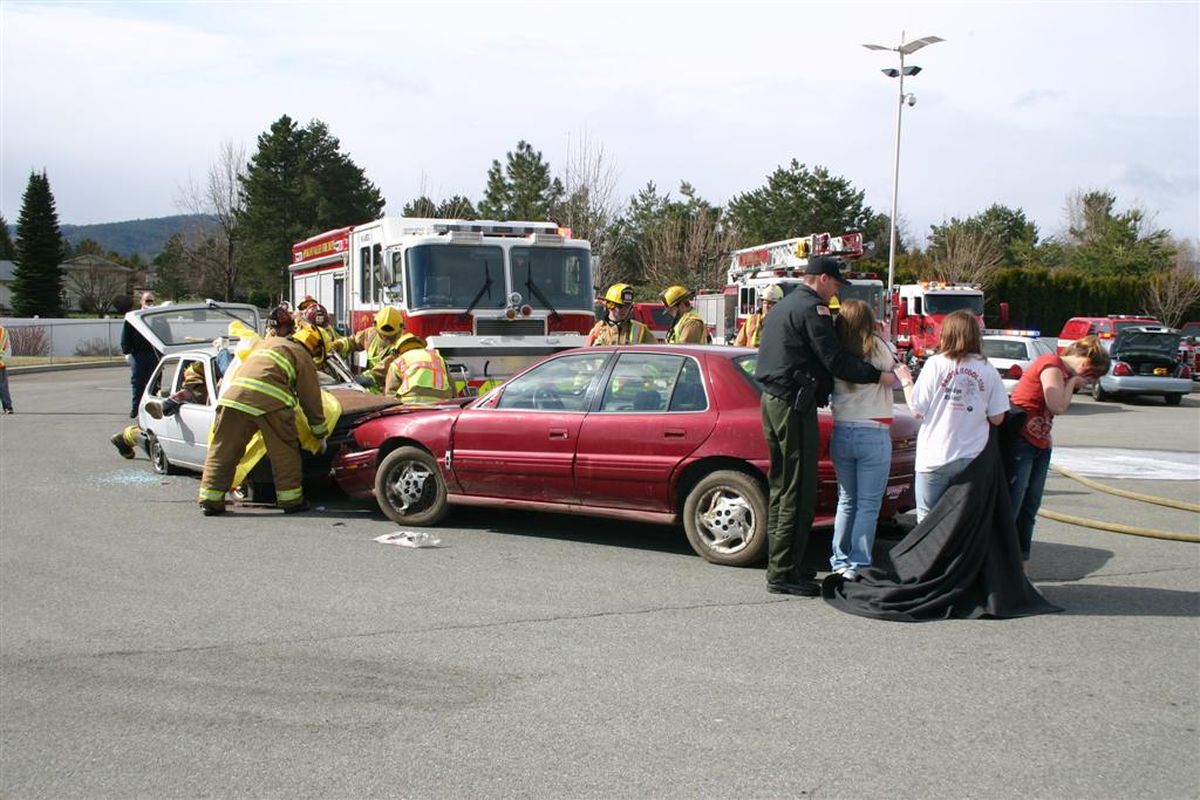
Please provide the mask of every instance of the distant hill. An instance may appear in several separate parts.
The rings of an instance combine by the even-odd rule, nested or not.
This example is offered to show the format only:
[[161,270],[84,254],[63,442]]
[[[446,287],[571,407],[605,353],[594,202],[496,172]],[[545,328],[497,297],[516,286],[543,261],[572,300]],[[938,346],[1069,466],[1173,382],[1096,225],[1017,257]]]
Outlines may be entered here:
[[[215,224],[210,216],[203,215],[177,215],[164,217],[84,225],[61,224],[60,228],[65,239],[73,246],[85,239],[93,239],[107,251],[112,251],[124,256],[130,256],[136,253],[149,262],[163,250],[168,240],[174,233],[185,231],[197,224]],[[16,234],[16,224],[9,224],[10,236],[15,242]]]

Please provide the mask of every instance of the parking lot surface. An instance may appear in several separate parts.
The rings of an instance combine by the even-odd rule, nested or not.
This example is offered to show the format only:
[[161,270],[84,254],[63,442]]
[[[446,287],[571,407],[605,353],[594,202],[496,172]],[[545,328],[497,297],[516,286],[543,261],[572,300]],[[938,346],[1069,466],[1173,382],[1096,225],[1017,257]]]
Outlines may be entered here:
[[[955,621],[910,625],[846,616],[820,601],[767,595],[762,570],[714,567],[692,554],[681,529],[526,513],[456,510],[436,532],[444,546],[417,550],[377,544],[372,538],[397,530],[375,508],[330,494],[313,500],[321,510],[291,517],[265,508],[205,519],[196,505],[196,476],[157,477],[145,459],[121,460],[107,438],[128,423],[128,373],[122,368],[13,376],[17,415],[0,418],[0,795],[8,797],[1079,797],[1195,797],[1200,791],[1200,546],[1113,534],[1044,520],[1037,525],[1030,576],[1061,614],[1007,621]],[[1082,395],[1054,427],[1057,446],[1200,453],[1200,394],[1173,409],[1160,402],[1098,403]],[[1109,496],[1053,474],[1044,506],[1078,516],[1197,534],[1199,514]],[[1148,494],[1200,502],[1200,481],[1102,480]],[[814,564],[827,556],[828,534],[809,548]]]

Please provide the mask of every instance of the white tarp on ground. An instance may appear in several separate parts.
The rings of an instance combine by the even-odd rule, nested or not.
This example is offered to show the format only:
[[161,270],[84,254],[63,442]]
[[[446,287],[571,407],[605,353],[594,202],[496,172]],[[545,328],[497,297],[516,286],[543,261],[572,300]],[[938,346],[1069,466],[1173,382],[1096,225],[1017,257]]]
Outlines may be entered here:
[[1115,478],[1153,480],[1183,480],[1200,481],[1200,452],[1143,450],[1090,447],[1053,447],[1051,464],[1062,467],[1083,476],[1097,478]]

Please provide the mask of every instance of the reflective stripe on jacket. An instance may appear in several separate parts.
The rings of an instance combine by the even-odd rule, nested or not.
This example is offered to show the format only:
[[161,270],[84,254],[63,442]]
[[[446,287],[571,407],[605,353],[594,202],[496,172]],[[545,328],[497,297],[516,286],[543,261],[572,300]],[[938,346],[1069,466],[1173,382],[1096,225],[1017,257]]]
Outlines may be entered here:
[[406,404],[429,404],[454,397],[454,390],[445,361],[437,351],[431,348],[414,348],[401,353],[392,363],[388,372],[385,393],[399,398]]
[[695,309],[689,309],[686,313],[682,314],[669,331],[666,341],[669,344],[705,344],[708,340],[707,330],[703,320]]
[[272,336],[250,351],[245,361],[229,380],[229,387],[218,401],[218,405],[235,409],[255,417],[284,408],[293,408],[299,403],[315,436],[324,437],[327,433],[315,363],[306,348],[293,340]]

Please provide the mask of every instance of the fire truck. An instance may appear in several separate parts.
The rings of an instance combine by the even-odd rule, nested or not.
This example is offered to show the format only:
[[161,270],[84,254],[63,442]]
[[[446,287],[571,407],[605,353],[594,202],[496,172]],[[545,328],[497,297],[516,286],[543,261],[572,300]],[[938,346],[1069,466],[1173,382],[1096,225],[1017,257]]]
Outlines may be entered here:
[[915,284],[898,285],[893,293],[893,306],[895,310],[892,326],[893,339],[900,359],[914,369],[919,369],[926,359],[937,352],[942,322],[947,314],[961,310],[969,311],[977,318],[980,328],[984,328],[984,293],[977,285],[959,284],[943,281],[922,281]]
[[486,221],[391,217],[322,233],[293,245],[289,287],[293,304],[309,294],[323,304],[338,327],[351,333],[372,326],[375,313],[387,304],[405,311],[408,330],[422,337],[443,355],[456,379],[477,390],[511,375],[547,354],[582,345],[594,322],[591,250],[588,241],[572,238],[571,231],[552,222]]
[[[769,285],[779,284],[786,295],[802,283],[804,271],[810,257],[820,255],[834,256],[847,260],[859,259],[864,253],[862,233],[849,233],[838,236],[822,233],[764,244],[733,251],[727,277],[727,284],[723,291],[697,294],[696,307],[710,329],[715,343],[731,343],[747,318],[760,309],[759,292]],[[869,304],[878,320],[885,319],[885,293],[882,281],[877,274],[869,272],[845,272],[852,285],[842,287],[838,294],[838,300],[859,299]]]

